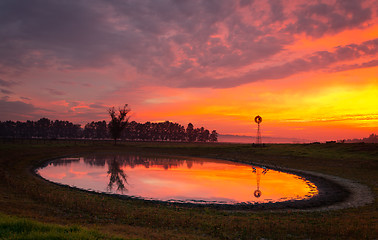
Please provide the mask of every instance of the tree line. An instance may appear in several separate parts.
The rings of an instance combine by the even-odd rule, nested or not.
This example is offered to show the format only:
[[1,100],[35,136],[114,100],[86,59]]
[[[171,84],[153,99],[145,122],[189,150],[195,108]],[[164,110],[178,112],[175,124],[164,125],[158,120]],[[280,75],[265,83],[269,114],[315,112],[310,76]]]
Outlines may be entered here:
[[378,143],[378,135],[373,133],[367,137],[360,139],[349,139],[339,140],[336,142],[341,143],[362,143],[360,142],[367,143]]
[[[8,121],[0,122],[0,137],[5,138],[30,138],[53,139],[109,139],[113,137],[110,131],[109,124],[105,121],[93,121],[87,124],[83,127],[79,124],[74,124],[68,121],[57,120],[53,121],[46,118],[42,118],[37,121],[29,121],[24,122],[16,121]],[[186,128],[179,124],[168,121],[156,123],[147,122],[145,123],[139,123],[132,121],[127,123],[121,132],[118,138],[123,140],[138,141],[171,141],[194,142],[218,142],[218,134],[215,129],[211,132],[203,127],[195,128],[193,124],[189,123]]]

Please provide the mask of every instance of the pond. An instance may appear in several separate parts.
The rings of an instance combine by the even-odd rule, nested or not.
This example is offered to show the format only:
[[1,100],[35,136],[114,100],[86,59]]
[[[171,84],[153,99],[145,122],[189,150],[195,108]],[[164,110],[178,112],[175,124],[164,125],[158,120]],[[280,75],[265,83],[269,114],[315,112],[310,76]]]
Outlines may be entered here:
[[203,204],[236,204],[245,203],[249,204],[308,199],[317,194],[318,190],[314,184],[296,175],[265,168],[234,162],[222,160],[199,158],[167,157],[155,157],[125,154],[92,154],[56,159],[37,169],[36,172],[44,179],[57,183],[90,191],[112,194],[118,194],[148,200]]

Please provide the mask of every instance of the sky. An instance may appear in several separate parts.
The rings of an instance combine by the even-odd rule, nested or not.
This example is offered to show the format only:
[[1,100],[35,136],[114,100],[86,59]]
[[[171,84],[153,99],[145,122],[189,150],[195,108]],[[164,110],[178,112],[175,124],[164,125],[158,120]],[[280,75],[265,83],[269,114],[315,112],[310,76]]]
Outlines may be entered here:
[[225,134],[255,136],[257,127],[254,118],[257,114],[262,117],[261,130],[263,137],[280,138],[294,138],[319,141],[366,137],[378,130],[378,0],[319,0],[315,1],[249,0],[18,0],[0,0],[0,121],[11,120],[15,121],[36,120],[46,117],[52,120],[66,120],[84,125],[92,121],[109,120],[107,109],[113,106],[117,108],[127,104],[131,110],[129,119],[139,122],[173,121],[185,126],[189,123]]

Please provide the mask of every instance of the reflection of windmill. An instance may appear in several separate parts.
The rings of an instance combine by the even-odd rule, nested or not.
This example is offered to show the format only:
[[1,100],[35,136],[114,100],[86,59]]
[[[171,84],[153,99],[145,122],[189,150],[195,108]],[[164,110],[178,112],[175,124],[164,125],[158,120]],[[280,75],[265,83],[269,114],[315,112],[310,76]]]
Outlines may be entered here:
[[257,131],[256,144],[259,144],[257,145],[261,144],[261,135],[260,128],[260,124],[262,121],[262,117],[258,115],[254,118],[254,120],[258,125]]
[[260,168],[261,167],[255,168],[253,165],[252,168],[252,172],[257,174],[257,190],[254,191],[254,195],[257,199],[258,198],[262,195],[262,193],[259,188],[260,188],[260,182],[261,174],[265,175],[268,170],[264,167]]
[[122,193],[125,189],[125,182],[127,185],[127,177],[123,170],[120,167],[120,165],[118,161],[117,161],[115,157],[113,160],[108,163],[108,176],[110,173],[108,188],[110,192],[113,188],[113,186],[114,182],[117,186],[117,190],[120,190]]

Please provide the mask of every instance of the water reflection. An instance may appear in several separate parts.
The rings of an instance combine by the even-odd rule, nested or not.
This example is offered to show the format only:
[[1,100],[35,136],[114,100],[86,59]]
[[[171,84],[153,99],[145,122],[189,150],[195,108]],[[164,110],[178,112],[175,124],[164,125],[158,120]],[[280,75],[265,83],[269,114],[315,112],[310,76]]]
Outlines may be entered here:
[[[137,166],[144,166],[145,168],[156,167],[160,167],[166,170],[179,167],[185,165],[189,170],[193,165],[193,160],[184,158],[180,159],[180,158],[154,157],[148,157],[135,155],[113,154],[108,155],[106,154],[102,154],[98,155],[90,155],[82,157],[77,157],[63,158],[55,160],[50,163],[54,166],[65,166],[69,165],[74,162],[78,162],[81,160],[86,164],[93,166],[103,166],[108,165],[113,162],[117,162],[119,166],[122,166],[134,168]],[[202,165],[204,161],[203,159],[196,159],[196,163]]]
[[122,170],[118,161],[116,158],[113,158],[113,160],[109,162],[108,167],[108,172],[107,172],[109,176],[108,190],[111,191],[112,191],[114,183],[115,184],[117,185],[117,190],[121,191],[122,193],[126,190],[127,191],[126,187],[125,189],[125,184],[127,184],[127,177],[123,170]]
[[[121,194],[148,199],[179,202],[204,203],[224,203],[231,204],[240,203],[273,202],[309,198],[318,192],[315,185],[294,175],[255,166],[248,165],[220,160],[196,158],[150,157],[136,155],[114,154],[92,154],[73,158],[63,158],[52,162],[47,166],[39,169],[38,173],[43,177],[52,181],[84,189],[104,192]],[[255,189],[252,196],[251,189]]]
[[257,188],[254,192],[254,196],[257,198],[261,197],[262,193],[260,189],[260,182],[261,174],[264,175],[267,173],[268,169],[264,167],[260,168],[258,167],[252,166],[252,172],[256,174],[257,176]]

